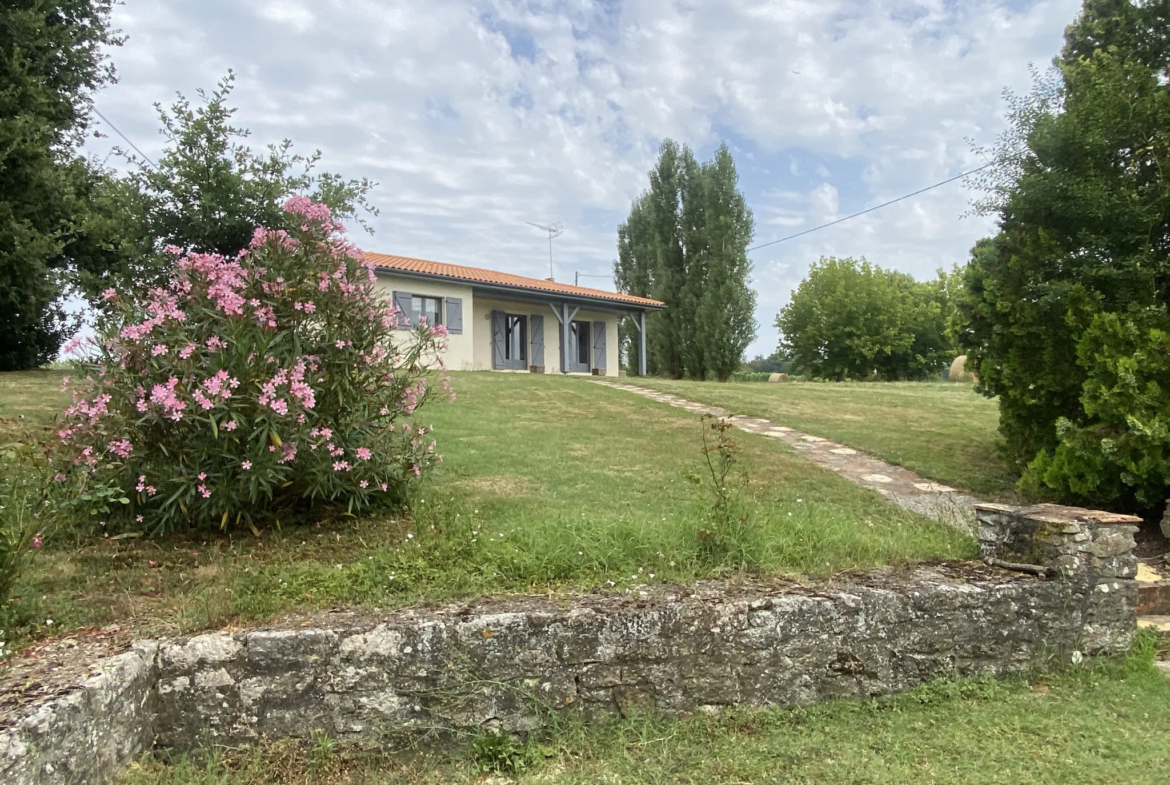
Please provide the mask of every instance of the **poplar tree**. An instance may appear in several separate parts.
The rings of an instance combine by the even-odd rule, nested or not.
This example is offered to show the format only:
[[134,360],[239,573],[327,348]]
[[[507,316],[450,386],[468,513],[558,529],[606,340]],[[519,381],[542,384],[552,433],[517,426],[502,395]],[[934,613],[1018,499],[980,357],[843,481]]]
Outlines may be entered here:
[[732,156],[725,142],[719,147],[712,162],[704,165],[703,177],[704,187],[704,280],[694,322],[694,331],[702,350],[706,370],[714,374],[719,381],[726,381],[741,364],[744,352],[756,335],[755,309],[756,295],[749,285],[752,266],[746,254],[754,233],[754,219],[738,186],[738,176]]
[[[753,231],[753,218],[739,189],[733,158],[724,142],[713,160],[699,165],[690,149],[668,139],[663,143],[657,164],[650,174],[650,187],[633,202],[629,218],[618,227],[618,259],[613,266],[618,290],[664,301],[667,309],[648,318],[648,372],[657,375],[706,379],[710,373],[725,381],[741,362],[743,351],[755,336],[754,308],[755,296],[747,284],[751,269],[746,253]],[[632,366],[636,353],[631,349],[637,338],[636,327],[625,327],[622,336]]]

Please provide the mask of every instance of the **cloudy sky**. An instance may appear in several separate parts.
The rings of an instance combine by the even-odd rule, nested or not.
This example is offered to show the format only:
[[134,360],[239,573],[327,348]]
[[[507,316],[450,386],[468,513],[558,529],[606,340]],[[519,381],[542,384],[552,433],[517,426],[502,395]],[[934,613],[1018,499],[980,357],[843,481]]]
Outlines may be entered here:
[[[212,86],[231,68],[239,75],[234,101],[257,146],[289,137],[300,151],[322,150],[326,170],[376,181],[374,235],[358,241],[370,250],[480,266],[540,277],[548,276],[547,237],[525,222],[562,222],[566,231],[553,245],[556,279],[609,272],[616,253],[616,229],[646,181],[662,138],[675,138],[706,159],[723,138],[730,143],[756,223],[756,244],[783,237],[916,190],[984,163],[968,142],[989,144],[1003,127],[1002,89],[1026,90],[1029,62],[1044,67],[1059,49],[1063,29],[1079,11],[1079,0],[291,0],[125,0],[114,16],[128,41],[111,53],[121,81],[97,94],[97,105],[151,158],[163,147],[152,104]],[[752,253],[760,335],[748,354],[770,353],[777,342],[773,319],[811,263],[822,255],[854,255],[922,277],[963,260],[969,247],[992,226],[987,219],[964,217],[972,194],[959,182],[852,221]],[[90,152],[104,157],[117,138],[90,142]],[[610,289],[608,278],[588,278],[581,282]]]

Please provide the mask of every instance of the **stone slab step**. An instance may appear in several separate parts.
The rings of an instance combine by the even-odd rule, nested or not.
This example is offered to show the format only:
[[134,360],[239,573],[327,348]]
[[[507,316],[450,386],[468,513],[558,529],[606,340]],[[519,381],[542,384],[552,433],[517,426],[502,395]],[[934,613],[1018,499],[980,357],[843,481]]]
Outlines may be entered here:
[[1170,637],[1170,615],[1139,615],[1137,624],[1139,628],[1146,629],[1150,629],[1160,633],[1165,636]]
[[1136,609],[1139,616],[1170,616],[1170,576],[1166,567],[1151,560],[1144,560],[1138,562],[1138,573],[1136,577],[1138,585],[1138,604]]

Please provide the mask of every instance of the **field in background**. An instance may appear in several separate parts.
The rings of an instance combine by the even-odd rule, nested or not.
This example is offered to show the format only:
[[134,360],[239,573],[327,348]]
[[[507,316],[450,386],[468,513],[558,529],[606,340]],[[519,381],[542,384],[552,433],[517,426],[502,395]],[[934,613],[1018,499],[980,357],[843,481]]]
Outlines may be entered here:
[[[255,536],[192,535],[155,539],[120,529],[105,540],[100,520],[75,533],[52,533],[18,591],[21,600],[10,613],[10,626],[36,635],[128,619],[169,633],[264,618],[277,613],[343,605],[376,606],[495,593],[626,587],[631,584],[689,580],[732,571],[740,563],[761,574],[827,573],[928,559],[969,557],[976,551],[972,540],[944,526],[894,508],[881,498],[803,460],[775,441],[751,434],[736,435],[750,480],[743,492],[741,512],[748,519],[736,551],[724,558],[705,557],[699,530],[710,529],[711,494],[689,479],[701,470],[700,420],[692,414],[581,380],[549,376],[469,373],[453,375],[458,401],[430,406],[421,418],[433,424],[444,462],[423,484],[413,510],[407,515],[348,518],[325,509],[306,523]],[[23,428],[45,422],[64,402],[59,373],[0,374],[0,402],[8,416],[24,416]]]
[[724,407],[736,413],[756,416],[860,449],[891,463],[905,467],[925,477],[993,499],[1012,499],[1015,483],[994,451],[999,439],[997,402],[974,392],[973,385],[954,383],[901,382],[885,383],[727,383],[676,381],[650,377],[627,379],[630,383],[665,391],[701,403]]
[[893,699],[870,702],[833,702],[805,709],[739,712],[667,722],[635,717],[616,723],[569,724],[534,742],[502,747],[525,769],[514,777],[490,778],[479,770],[482,764],[504,756],[477,755],[472,738],[429,753],[357,753],[330,746],[327,739],[308,746],[285,741],[250,751],[214,751],[210,760],[184,759],[171,768],[147,759],[124,779],[121,785],[275,785],[279,783],[395,785],[421,785],[517,782],[521,785],[665,784],[734,785],[777,783],[903,785],[985,785],[1030,782],[1075,785],[1102,784],[1153,785],[1165,782],[1170,746],[1170,680],[1151,667],[1150,641],[1146,638],[1141,655],[1079,668],[1062,675],[1036,675],[1032,680],[935,682]]

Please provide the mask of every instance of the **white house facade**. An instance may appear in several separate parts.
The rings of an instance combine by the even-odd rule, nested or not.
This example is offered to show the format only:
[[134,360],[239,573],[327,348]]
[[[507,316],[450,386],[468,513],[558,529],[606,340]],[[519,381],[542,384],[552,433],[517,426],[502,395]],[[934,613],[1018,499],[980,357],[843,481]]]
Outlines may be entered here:
[[379,289],[413,325],[424,319],[430,324],[444,324],[450,336],[444,360],[451,370],[478,370],[618,376],[620,367],[618,327],[622,319],[631,319],[639,334],[638,371],[644,376],[646,313],[663,309],[665,304],[651,299],[478,268],[365,252],[366,259],[375,263]]

